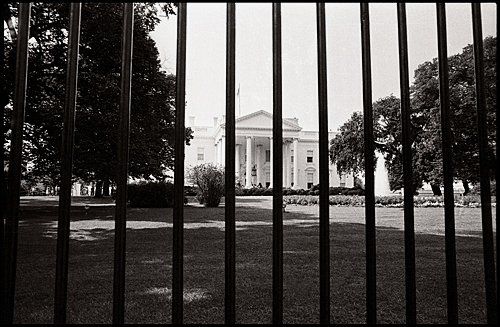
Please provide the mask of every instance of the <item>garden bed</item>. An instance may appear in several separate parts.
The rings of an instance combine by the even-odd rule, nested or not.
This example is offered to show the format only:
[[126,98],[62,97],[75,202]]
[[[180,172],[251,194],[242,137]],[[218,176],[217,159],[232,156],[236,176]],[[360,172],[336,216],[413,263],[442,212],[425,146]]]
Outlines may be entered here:
[[[347,195],[329,195],[329,201],[330,205],[337,206],[365,206],[365,197],[356,195],[349,196]],[[282,198],[285,204],[305,205],[315,205],[319,204],[319,196],[315,195],[286,195]],[[443,196],[414,196],[414,207],[444,207],[444,200]],[[403,196],[397,195],[392,196],[376,196],[375,201],[377,207],[404,207],[404,200]],[[455,207],[467,207],[476,208],[481,206],[480,195],[475,195],[461,196],[457,195],[455,198]],[[493,195],[491,203],[494,208],[496,198]]]

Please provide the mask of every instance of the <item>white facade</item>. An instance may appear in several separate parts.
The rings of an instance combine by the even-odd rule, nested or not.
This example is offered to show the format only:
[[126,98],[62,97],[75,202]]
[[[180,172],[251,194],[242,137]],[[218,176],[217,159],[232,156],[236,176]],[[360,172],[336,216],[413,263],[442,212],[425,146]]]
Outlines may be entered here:
[[[236,145],[235,162],[236,178],[245,188],[256,187],[272,187],[272,167],[273,163],[272,152],[272,114],[261,110],[236,119]],[[319,158],[318,131],[303,131],[296,118],[283,118],[283,186],[298,189],[307,189],[314,185],[319,183]],[[195,118],[191,115],[187,125],[193,129],[193,138],[190,143],[185,149],[185,165],[186,169],[202,163],[212,163],[224,166],[225,162],[225,116],[214,118],[214,124],[210,126],[195,126]],[[354,187],[354,179],[352,175],[338,176],[335,165],[330,164],[329,186]],[[335,136],[335,132],[329,132],[329,141]]]

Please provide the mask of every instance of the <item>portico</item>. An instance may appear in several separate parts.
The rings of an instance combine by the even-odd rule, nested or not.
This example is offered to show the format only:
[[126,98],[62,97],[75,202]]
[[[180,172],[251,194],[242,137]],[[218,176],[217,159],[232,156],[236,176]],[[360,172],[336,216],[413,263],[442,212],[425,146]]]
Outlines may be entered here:
[[[248,135],[246,136],[236,136],[235,166],[236,177],[240,184],[247,188],[256,187],[272,187],[273,173],[273,137],[254,136]],[[296,158],[291,154],[298,152],[298,139],[284,139],[282,144],[283,158],[283,186],[298,188],[298,167],[291,162]],[[292,150],[293,143],[297,149]],[[293,175],[293,179],[288,176]]]
[[[235,171],[236,183],[246,188],[259,187],[273,187],[273,145],[272,114],[261,110],[238,118],[235,125]],[[283,133],[283,141],[281,147],[283,155],[283,187],[298,189],[307,189],[319,183],[318,132],[314,131],[303,131],[296,118],[284,118],[282,127]],[[225,116],[214,119],[214,127],[194,126],[194,121],[191,127],[194,131],[194,137],[191,141],[191,146],[186,148],[186,167],[206,162],[211,162],[223,166],[225,162]],[[341,186],[352,187],[354,183],[353,176],[339,176],[336,172],[335,165],[330,165],[329,186]],[[328,142],[335,134],[330,132]]]

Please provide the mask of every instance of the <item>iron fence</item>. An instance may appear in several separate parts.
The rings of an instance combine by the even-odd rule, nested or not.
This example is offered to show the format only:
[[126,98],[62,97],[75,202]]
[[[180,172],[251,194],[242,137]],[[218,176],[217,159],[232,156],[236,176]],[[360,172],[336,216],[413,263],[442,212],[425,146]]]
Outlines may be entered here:
[[[31,3],[20,3],[19,8],[15,87],[13,102],[12,131],[8,179],[4,231],[5,245],[2,249],[3,276],[2,289],[2,319],[6,324],[14,321],[15,288],[22,152],[22,136],[26,98]],[[77,95],[78,65],[81,13],[81,3],[72,3],[70,11],[66,96],[63,129],[61,179],[57,241],[56,276],[54,306],[54,323],[66,323],[67,289],[74,126]],[[134,7],[132,3],[125,3],[123,7],[122,63],[117,186],[115,221],[115,244],[113,288],[113,323],[124,323],[125,303],[125,258],[127,202],[126,190],[128,171]],[[186,49],[187,3],[178,3],[177,44],[174,201],[173,228],[172,323],[183,323],[183,200],[184,178]],[[282,119],[281,3],[272,3],[273,102],[273,206],[272,323],[283,323],[283,236]],[[440,3],[436,5],[437,21],[442,145],[443,150],[445,243],[448,323],[458,323],[457,278],[451,135],[445,5]],[[364,144],[366,196],[365,212],[366,220],[366,321],[370,324],[377,323],[376,284],[376,241],[374,175],[374,142],[372,97],[369,4],[360,4],[364,129]],[[226,157],[225,244],[225,322],[230,325],[236,321],[235,214],[235,4],[227,4],[226,67]],[[480,4],[474,3],[472,9],[475,75],[479,139],[483,250],[487,322],[493,324],[497,321],[497,298],[492,224],[490,178],[486,160],[487,139],[483,47]],[[412,165],[407,33],[405,3],[397,4],[404,186],[406,190],[412,189]],[[324,3],[317,3],[318,108],[320,181],[329,179],[326,31]],[[328,183],[322,182],[320,186],[319,242],[320,292],[320,323],[331,323],[330,312],[330,242]],[[406,323],[416,324],[416,291],[415,242],[413,194],[404,191],[404,222]]]

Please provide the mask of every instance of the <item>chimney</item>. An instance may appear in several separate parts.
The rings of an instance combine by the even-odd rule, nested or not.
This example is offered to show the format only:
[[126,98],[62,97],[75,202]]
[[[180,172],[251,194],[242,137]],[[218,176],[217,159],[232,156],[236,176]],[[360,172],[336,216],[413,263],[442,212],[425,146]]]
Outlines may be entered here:
[[213,119],[214,125],[214,127],[217,127],[218,123],[218,117],[214,117]]
[[189,126],[192,127],[194,126],[195,122],[195,116],[189,116]]

